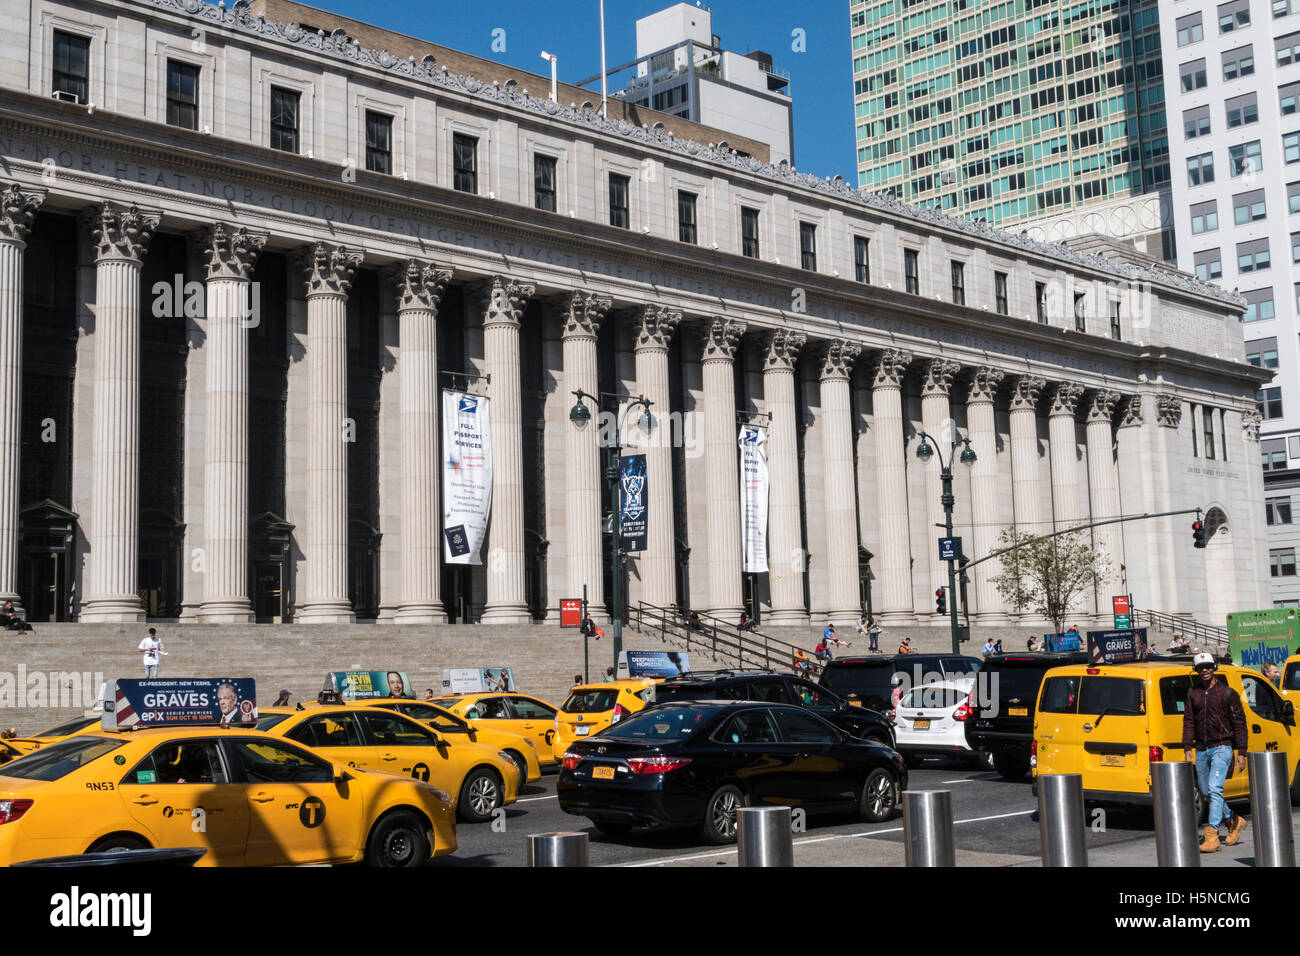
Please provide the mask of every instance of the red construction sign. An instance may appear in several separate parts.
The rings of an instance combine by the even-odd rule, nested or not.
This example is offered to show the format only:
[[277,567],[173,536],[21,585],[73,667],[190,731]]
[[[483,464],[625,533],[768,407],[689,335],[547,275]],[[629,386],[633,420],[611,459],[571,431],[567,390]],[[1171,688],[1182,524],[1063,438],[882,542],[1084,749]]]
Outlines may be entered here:
[[1126,615],[1130,614],[1130,603],[1128,595],[1121,595],[1112,597],[1113,609],[1114,615]]
[[582,599],[560,599],[560,627],[565,628],[579,628],[582,623]]

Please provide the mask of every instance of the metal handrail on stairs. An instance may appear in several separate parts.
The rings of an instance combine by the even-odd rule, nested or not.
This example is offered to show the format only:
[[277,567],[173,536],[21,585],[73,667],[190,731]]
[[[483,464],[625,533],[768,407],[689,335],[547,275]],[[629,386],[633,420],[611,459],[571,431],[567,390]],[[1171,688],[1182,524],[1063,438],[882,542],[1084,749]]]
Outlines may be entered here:
[[630,622],[641,633],[657,635],[665,644],[670,637],[685,644],[687,651],[694,645],[708,650],[714,658],[732,662],[736,667],[787,671],[795,668],[795,651],[804,650],[808,661],[808,674],[815,675],[820,669],[812,655],[797,645],[754,631],[741,631],[738,626],[706,612],[695,612],[699,619],[699,626],[693,626],[688,613],[679,607],[665,608],[641,602],[631,609]]
[[1169,630],[1176,634],[1185,634],[1190,638],[1193,644],[1199,646],[1211,643],[1222,649],[1227,649],[1229,640],[1226,628],[1204,624],[1193,619],[1151,610],[1133,608],[1134,625],[1141,625],[1144,617],[1148,626]]

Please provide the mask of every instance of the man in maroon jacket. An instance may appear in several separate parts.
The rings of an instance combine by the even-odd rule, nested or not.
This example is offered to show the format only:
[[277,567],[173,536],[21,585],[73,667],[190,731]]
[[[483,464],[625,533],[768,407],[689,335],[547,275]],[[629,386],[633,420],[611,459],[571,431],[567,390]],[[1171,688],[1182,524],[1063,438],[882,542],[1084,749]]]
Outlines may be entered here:
[[1224,843],[1235,846],[1246,826],[1246,819],[1228,809],[1223,797],[1224,784],[1235,753],[1236,773],[1245,771],[1248,739],[1245,717],[1239,696],[1226,682],[1215,679],[1217,666],[1211,654],[1202,652],[1196,655],[1193,663],[1198,679],[1197,685],[1189,690],[1184,711],[1183,744],[1187,761],[1195,764],[1201,792],[1209,802],[1209,817],[1200,848],[1202,853],[1221,850],[1219,828],[1221,822],[1227,824],[1228,833]]

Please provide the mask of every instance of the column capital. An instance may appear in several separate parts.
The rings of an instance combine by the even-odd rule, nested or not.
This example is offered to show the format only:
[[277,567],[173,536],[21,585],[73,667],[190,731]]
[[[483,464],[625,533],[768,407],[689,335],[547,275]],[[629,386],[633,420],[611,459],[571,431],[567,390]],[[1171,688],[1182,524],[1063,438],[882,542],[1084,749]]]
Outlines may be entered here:
[[636,337],[635,347],[636,351],[666,351],[683,316],[681,312],[661,305],[642,305],[633,310],[630,315],[630,321]]
[[345,246],[337,246],[323,242],[318,242],[302,253],[299,263],[305,278],[307,296],[320,295],[332,295],[347,296],[356,270],[361,264],[363,255],[349,251]]
[[479,291],[484,313],[484,328],[502,325],[518,328],[529,299],[535,295],[536,289],[534,285],[521,283],[504,276],[497,275],[482,284]]
[[268,237],[266,233],[251,233],[244,227],[232,228],[220,221],[201,231],[199,236],[200,250],[205,262],[207,280],[230,279],[245,281],[249,280]]
[[383,277],[391,286],[394,292],[397,311],[415,310],[437,312],[440,302],[453,275],[453,270],[439,268],[431,262],[412,258],[392,265],[384,270]]
[[902,349],[889,348],[881,351],[874,361],[871,374],[873,388],[900,388],[908,367],[913,359],[912,353]]
[[1036,410],[1039,401],[1043,390],[1046,386],[1046,381],[1040,377],[1029,375],[1020,375],[1013,381],[1010,406],[1012,410],[1027,409]]
[[1086,421],[1090,423],[1102,421],[1108,423],[1112,422],[1114,411],[1122,396],[1119,392],[1107,389],[1099,389],[1092,392],[1087,408]]
[[1242,420],[1243,436],[1245,440],[1253,442],[1259,442],[1260,438],[1260,430],[1264,416],[1257,410],[1253,409],[1242,413]]
[[988,366],[980,366],[972,369],[967,404],[991,403],[995,401],[997,392],[1006,374],[1003,370]]
[[1182,412],[1182,401],[1177,396],[1169,394],[1158,394],[1156,398],[1157,408],[1157,425],[1164,427],[1177,428],[1180,424]]
[[118,259],[141,263],[147,252],[151,240],[161,218],[160,214],[140,211],[135,205],[127,209],[115,208],[111,203],[104,203],[88,215],[97,260]]
[[612,306],[612,299],[608,296],[582,291],[572,291],[564,294],[560,299],[558,305],[563,321],[562,339],[566,340],[577,339],[596,339],[602,322]]
[[706,321],[699,333],[702,352],[701,362],[719,361],[732,362],[747,325],[740,321],[718,316]]
[[1125,407],[1124,414],[1118,426],[1123,427],[1138,426],[1142,425],[1144,420],[1141,406],[1142,400],[1142,396],[1136,394],[1129,397]]
[[46,194],[42,191],[24,190],[15,182],[6,187],[0,195],[0,241],[24,243],[30,230],[36,214],[46,198]]
[[1083,386],[1069,382],[1057,383],[1053,391],[1050,413],[1052,417],[1074,417],[1076,412],[1079,401],[1084,392]]
[[922,390],[923,395],[949,394],[952,383],[960,367],[958,363],[947,359],[939,358],[935,358],[925,361],[924,368]]
[[821,381],[846,380],[850,378],[853,366],[861,352],[861,345],[838,339],[834,339],[823,343],[821,350],[821,362],[820,377]]
[[785,329],[777,329],[769,332],[763,337],[764,352],[764,371],[782,370],[793,371],[794,364],[807,339],[804,334]]

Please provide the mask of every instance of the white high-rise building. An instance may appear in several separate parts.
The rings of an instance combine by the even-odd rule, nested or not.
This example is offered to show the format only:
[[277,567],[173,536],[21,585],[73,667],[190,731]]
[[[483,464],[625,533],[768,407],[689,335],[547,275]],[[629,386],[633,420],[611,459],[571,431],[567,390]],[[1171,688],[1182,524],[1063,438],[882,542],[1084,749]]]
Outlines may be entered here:
[[[1248,361],[1277,373],[1258,393],[1258,409],[1263,418],[1260,448],[1264,474],[1273,604],[1300,604],[1300,579],[1295,571],[1300,534],[1292,520],[1292,498],[1300,489],[1300,324],[1300,0],[1233,0],[1218,4],[1179,2],[1161,3],[1161,35],[1164,54],[1178,266],[1242,294],[1248,302],[1242,323]],[[1191,436],[1205,456],[1204,440],[1199,431]]]

